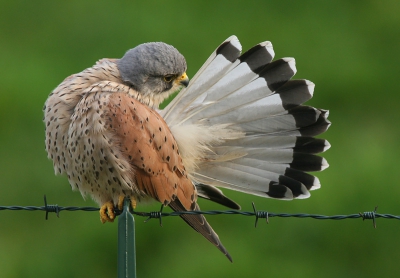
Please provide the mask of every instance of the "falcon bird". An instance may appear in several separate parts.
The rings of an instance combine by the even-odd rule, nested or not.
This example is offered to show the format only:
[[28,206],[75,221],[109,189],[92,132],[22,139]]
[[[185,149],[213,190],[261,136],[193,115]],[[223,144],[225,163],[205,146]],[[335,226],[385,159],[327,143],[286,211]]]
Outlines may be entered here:
[[[115,219],[114,207],[120,206],[124,197],[130,197],[133,207],[138,202],[148,199],[154,199],[176,211],[187,211],[200,210],[197,201],[198,196],[234,209],[240,209],[239,205],[224,195],[218,187],[226,188],[258,196],[287,200],[310,197],[309,191],[320,187],[319,179],[305,172],[324,170],[328,165],[325,159],[316,155],[330,148],[328,141],[312,137],[327,130],[330,124],[327,118],[329,111],[301,105],[313,96],[314,84],[306,80],[290,80],[296,72],[294,58],[284,58],[273,61],[274,53],[271,43],[267,41],[258,44],[243,54],[238,39],[233,35],[222,43],[213,53],[190,82],[186,74],[187,65],[184,57],[174,47],[161,42],[142,44],[130,50],[120,59],[101,59],[93,66],[66,78],[49,96],[44,107],[44,120],[46,128],[46,149],[57,173],[67,175],[72,188],[80,191],[83,196],[89,195],[101,206],[100,215],[102,223]],[[212,243],[232,261],[231,257],[203,215],[186,215],[180,217]],[[170,95],[181,89],[180,94],[163,110],[158,110],[159,104]]]

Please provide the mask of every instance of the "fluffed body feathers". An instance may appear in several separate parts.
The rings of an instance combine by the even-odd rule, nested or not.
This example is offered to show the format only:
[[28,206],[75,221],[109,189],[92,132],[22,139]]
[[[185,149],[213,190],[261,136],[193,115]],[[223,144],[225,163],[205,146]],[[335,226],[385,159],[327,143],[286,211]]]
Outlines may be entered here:
[[[236,37],[232,36],[222,43],[214,52],[188,84],[185,59],[176,49],[163,43],[150,43],[141,45],[128,51],[122,59],[102,59],[94,66],[67,78],[51,93],[44,107],[46,131],[46,149],[57,173],[67,175],[73,189],[79,190],[83,196],[90,195],[101,207],[110,202],[116,204],[122,195],[140,201],[152,198],[177,211],[199,210],[197,198],[202,197],[234,209],[240,209],[239,205],[224,195],[217,186],[259,196],[287,200],[310,197],[309,191],[320,187],[320,180],[307,172],[324,170],[328,165],[325,159],[317,155],[331,147],[326,140],[313,138],[329,128],[328,111],[302,105],[313,96],[314,84],[306,80],[290,80],[296,72],[294,58],[284,58],[273,61],[274,51],[270,42],[260,43],[241,55],[241,45]],[[203,215],[181,215],[183,219],[195,230],[216,246],[231,260],[229,254]],[[187,85],[164,110],[156,110],[164,98]]]

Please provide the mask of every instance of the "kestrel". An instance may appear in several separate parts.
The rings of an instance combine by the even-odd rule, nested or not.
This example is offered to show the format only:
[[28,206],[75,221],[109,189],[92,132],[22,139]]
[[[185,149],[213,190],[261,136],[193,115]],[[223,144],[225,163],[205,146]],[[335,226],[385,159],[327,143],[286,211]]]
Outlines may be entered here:
[[[258,196],[287,200],[310,197],[309,191],[320,187],[319,179],[305,172],[324,170],[328,165],[325,159],[316,155],[330,148],[328,141],[312,137],[327,130],[330,124],[327,118],[329,111],[301,105],[312,97],[315,84],[306,80],[290,80],[296,72],[294,58],[284,58],[273,61],[274,51],[270,42],[262,42],[241,55],[241,45],[236,37],[232,36],[222,43],[213,53],[189,83],[185,58],[174,47],[161,42],[142,44],[130,50],[120,59],[101,59],[93,66],[66,78],[49,96],[44,107],[44,120],[46,128],[46,150],[53,163],[56,173],[67,175],[72,188],[80,191],[83,196],[89,195],[101,206],[100,215],[102,223],[115,219],[114,208],[127,196],[134,203],[153,198],[176,211],[200,210],[197,201],[198,196],[235,209],[240,209],[239,205],[224,195],[218,187],[226,188]],[[203,215],[181,215],[184,220],[232,260],[229,254]],[[163,110],[158,110],[159,104],[166,98],[181,89],[180,94]]]

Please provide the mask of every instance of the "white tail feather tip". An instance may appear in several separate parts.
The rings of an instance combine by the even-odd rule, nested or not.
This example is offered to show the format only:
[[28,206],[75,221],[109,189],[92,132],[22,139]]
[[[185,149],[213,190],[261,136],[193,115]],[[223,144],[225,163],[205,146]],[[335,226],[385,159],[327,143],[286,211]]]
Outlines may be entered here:
[[289,67],[291,68],[295,75],[297,72],[295,60],[294,58],[289,57],[287,58],[283,58],[281,59],[288,63]]
[[312,82],[308,80],[305,80],[306,84],[308,87],[309,92],[312,97],[314,93],[315,84]]
[[242,47],[238,39],[235,35],[233,35],[229,37],[225,42],[230,41],[231,44],[239,50],[242,51]]
[[320,180],[318,179],[319,178],[314,176],[314,181],[312,187],[311,186],[310,190],[315,190],[320,188],[321,186]]
[[272,57],[276,56],[275,55],[275,52],[274,52],[272,43],[270,41],[266,41],[259,44],[264,47],[265,47],[265,48],[271,56]]
[[326,159],[324,158],[323,157],[321,164],[321,170],[319,171],[321,171],[329,167],[329,165]]
[[302,194],[296,197],[296,199],[306,199],[310,197],[311,195],[309,191],[307,190],[306,189],[305,194]]
[[330,149],[331,145],[326,139],[325,142],[325,146],[323,150],[323,152],[324,152],[329,149]]

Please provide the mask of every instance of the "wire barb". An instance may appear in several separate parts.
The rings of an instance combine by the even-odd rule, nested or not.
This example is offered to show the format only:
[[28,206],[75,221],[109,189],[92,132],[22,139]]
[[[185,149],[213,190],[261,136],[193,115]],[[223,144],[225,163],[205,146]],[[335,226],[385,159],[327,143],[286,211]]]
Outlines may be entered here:
[[[299,218],[310,218],[320,220],[338,220],[364,218],[362,219],[372,219],[374,228],[376,228],[376,218],[395,219],[400,221],[400,216],[391,214],[381,214],[376,212],[378,207],[375,207],[375,211],[345,215],[334,215],[328,216],[324,215],[300,213],[295,214],[285,213],[276,213],[264,211],[257,211],[254,203],[252,203],[253,207],[253,211],[246,211],[232,210],[220,211],[216,210],[208,211],[183,211],[163,212],[163,204],[159,212],[147,212],[129,211],[134,215],[145,217],[147,217],[146,222],[153,218],[157,218],[160,222],[160,226],[162,226],[162,217],[171,216],[180,216],[184,214],[191,214],[196,215],[200,214],[207,215],[216,215],[227,214],[231,215],[254,216],[256,217],[255,223],[255,227],[257,226],[259,218],[265,218],[267,223],[269,223],[269,218],[274,217],[281,217],[286,218],[290,217]],[[46,212],[46,221],[48,218],[48,214],[51,212],[55,212],[58,218],[61,211],[99,211],[99,207],[64,207],[56,205],[51,205],[47,204],[46,194],[44,197],[44,206],[0,206],[0,211],[5,210],[10,210],[14,211],[18,210],[35,211],[39,210]]]
[[254,201],[253,203],[252,201],[252,205],[255,217],[256,217],[255,222],[255,227],[257,227],[258,219],[261,218],[266,218],[266,221],[268,225],[269,223],[269,215],[267,211],[257,211],[255,205]]
[[45,203],[44,209],[46,212],[45,219],[48,220],[48,213],[51,212],[55,212],[58,218],[59,218],[59,211],[60,211],[58,206],[57,204],[55,205],[48,205],[47,202],[46,195],[44,195],[44,205]]
[[372,219],[373,221],[373,227],[376,228],[376,213],[378,206],[376,206],[374,210],[374,211],[359,213],[360,216],[362,217],[363,221],[367,219]]
[[161,205],[160,211],[153,212],[149,212],[148,214],[148,218],[143,222],[147,223],[150,219],[154,218],[158,218],[160,223],[161,228],[162,226],[162,213],[164,206],[165,205]]

